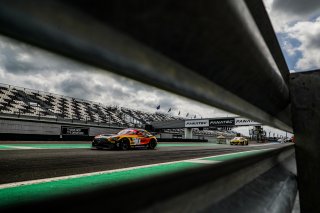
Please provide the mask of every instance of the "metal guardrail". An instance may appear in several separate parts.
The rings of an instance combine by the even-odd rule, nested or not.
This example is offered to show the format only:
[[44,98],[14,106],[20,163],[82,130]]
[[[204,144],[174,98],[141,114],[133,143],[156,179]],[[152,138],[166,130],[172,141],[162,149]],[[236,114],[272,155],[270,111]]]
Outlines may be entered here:
[[[103,1],[89,1],[80,0],[74,5],[67,1],[3,0],[0,4],[0,32],[6,35],[38,46],[60,54],[175,93],[287,131],[292,132],[289,90],[287,84],[287,69],[279,52],[279,47],[261,1],[245,0],[205,1],[173,1],[169,0],[149,1],[142,0],[132,1],[119,0]],[[170,175],[126,184],[113,188],[104,188],[83,194],[15,207],[18,211],[29,207],[35,207],[34,211],[42,211],[50,206],[50,210],[55,211],[72,209],[75,203],[80,210],[100,210],[100,206],[109,210],[134,211],[175,211],[190,212],[198,210],[207,211],[217,207],[222,213],[226,205],[243,212],[263,209],[267,212],[290,212],[297,189],[294,175],[281,166],[294,151],[291,147],[273,150],[254,156]],[[237,198],[237,193],[245,190],[246,186],[252,186],[252,190],[257,190],[269,199],[269,208],[264,208],[265,203],[257,202],[257,196],[248,198],[251,209],[239,208],[241,201],[232,204],[232,198]],[[289,189],[281,192],[279,199],[270,200],[274,194],[279,194],[277,190],[265,190],[270,193],[264,194],[263,186],[255,185],[264,174],[269,178],[264,185],[269,189],[279,189],[274,183],[282,184],[280,189]],[[144,197],[138,203],[131,197]],[[98,203],[104,203],[106,199],[110,202],[102,206]],[[269,179],[274,176],[278,178]]]

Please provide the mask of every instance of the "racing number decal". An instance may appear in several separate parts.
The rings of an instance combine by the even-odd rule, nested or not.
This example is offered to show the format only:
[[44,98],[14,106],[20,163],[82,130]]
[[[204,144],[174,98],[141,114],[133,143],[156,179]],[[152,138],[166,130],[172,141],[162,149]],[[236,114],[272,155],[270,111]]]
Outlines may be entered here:
[[135,144],[140,144],[140,138],[133,138],[134,145]]

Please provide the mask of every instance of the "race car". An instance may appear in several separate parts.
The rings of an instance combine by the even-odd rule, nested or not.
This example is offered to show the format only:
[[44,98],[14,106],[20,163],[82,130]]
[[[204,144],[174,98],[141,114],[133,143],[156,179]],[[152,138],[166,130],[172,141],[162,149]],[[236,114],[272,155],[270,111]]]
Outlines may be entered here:
[[111,135],[103,134],[95,136],[95,137],[92,142],[92,148],[101,149],[105,148],[114,149],[128,150],[128,149],[136,147],[146,147],[149,149],[154,149],[157,145],[157,138],[145,130],[143,129],[139,129],[129,128],[121,131],[115,135]]
[[248,140],[246,138],[242,137],[237,137],[233,138],[230,142],[230,145],[248,145]]

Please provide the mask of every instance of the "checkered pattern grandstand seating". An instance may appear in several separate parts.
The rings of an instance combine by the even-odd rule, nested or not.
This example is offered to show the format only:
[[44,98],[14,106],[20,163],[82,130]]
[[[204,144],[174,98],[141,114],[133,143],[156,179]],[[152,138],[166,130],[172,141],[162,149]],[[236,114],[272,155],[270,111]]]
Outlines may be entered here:
[[176,117],[161,113],[148,113],[128,108],[113,106],[106,106],[98,103],[59,95],[12,86],[10,85],[0,84],[0,112],[3,114],[15,114],[21,116],[28,116],[40,118],[75,120],[90,122],[105,123],[116,126],[141,126],[141,127],[154,121],[171,120],[183,119],[182,118]]

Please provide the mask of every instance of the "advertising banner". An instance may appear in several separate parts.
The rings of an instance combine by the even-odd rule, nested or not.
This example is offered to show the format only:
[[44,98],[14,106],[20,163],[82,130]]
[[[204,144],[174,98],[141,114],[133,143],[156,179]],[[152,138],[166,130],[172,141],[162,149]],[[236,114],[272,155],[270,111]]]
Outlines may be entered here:
[[224,118],[222,119],[218,119],[210,120],[209,122],[209,126],[233,126],[235,123],[235,119],[233,118]]
[[66,126],[62,126],[61,129],[61,135],[77,135],[88,136],[89,134],[89,128],[87,127],[82,127]]
[[250,119],[238,117],[239,118],[235,118],[235,126],[246,126],[257,125],[261,125],[261,124]]
[[209,125],[209,120],[186,120],[185,123],[185,127],[208,127]]

